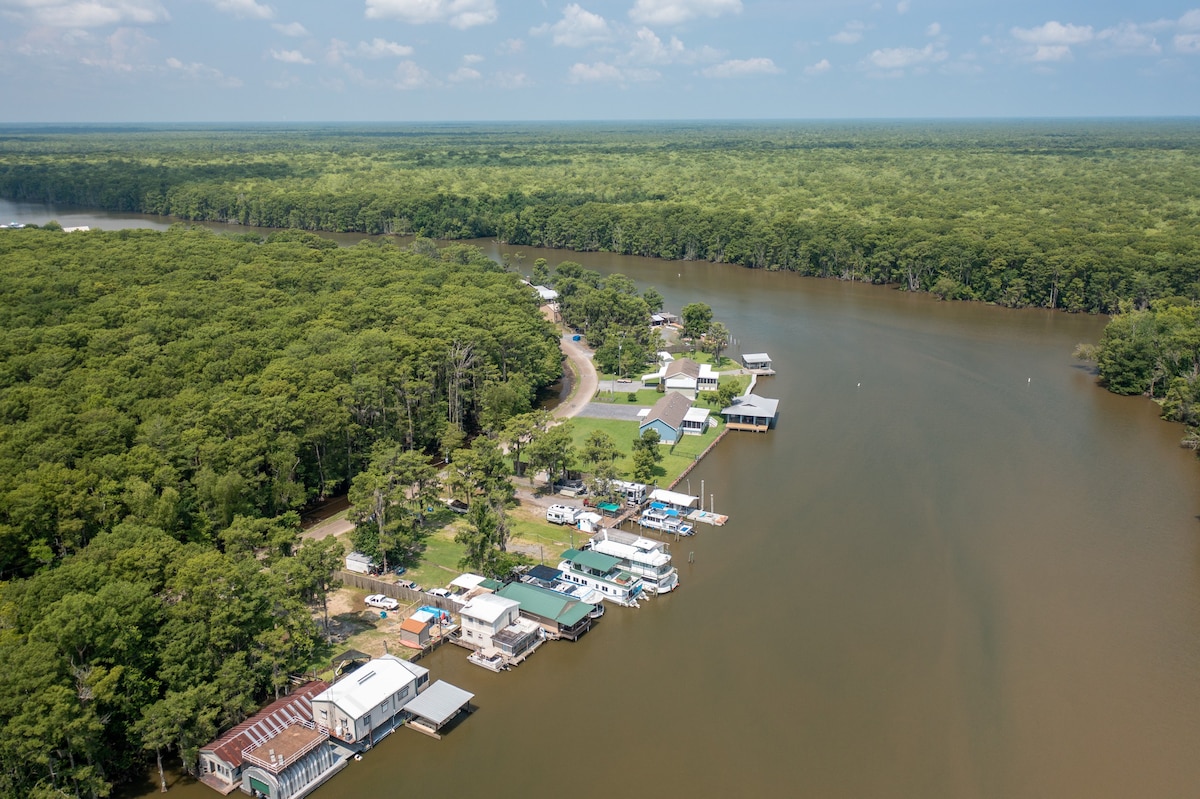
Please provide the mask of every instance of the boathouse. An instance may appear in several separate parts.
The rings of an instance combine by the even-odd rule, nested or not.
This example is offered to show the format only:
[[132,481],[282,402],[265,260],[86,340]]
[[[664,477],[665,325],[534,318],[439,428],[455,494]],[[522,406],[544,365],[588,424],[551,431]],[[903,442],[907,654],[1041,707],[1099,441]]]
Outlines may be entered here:
[[406,707],[406,713],[410,716],[407,725],[433,737],[440,738],[440,731],[462,712],[471,712],[470,701],[475,695],[439,679]]
[[757,374],[767,375],[771,375],[775,374],[770,356],[766,353],[748,353],[742,355],[742,364],[743,368]]
[[403,708],[424,689],[428,682],[428,669],[390,654],[386,654],[364,664],[312,699],[313,720],[319,729],[325,728],[332,737],[350,744],[370,745],[379,737],[393,729]]
[[521,615],[539,624],[549,637],[576,640],[591,627],[591,616],[596,606],[555,591],[522,582],[513,582],[498,591],[498,595],[518,602]]
[[754,394],[750,393],[735,399],[734,404],[722,410],[721,414],[726,420],[728,430],[746,430],[760,432],[766,432],[772,426],[777,415],[779,400],[764,398]]
[[283,799],[296,796],[301,789],[323,779],[340,765],[340,760],[325,743],[329,737],[313,724],[313,699],[329,687],[328,682],[314,681],[305,684],[289,695],[273,702],[199,751],[200,781],[224,795],[240,789],[249,794],[253,790]]

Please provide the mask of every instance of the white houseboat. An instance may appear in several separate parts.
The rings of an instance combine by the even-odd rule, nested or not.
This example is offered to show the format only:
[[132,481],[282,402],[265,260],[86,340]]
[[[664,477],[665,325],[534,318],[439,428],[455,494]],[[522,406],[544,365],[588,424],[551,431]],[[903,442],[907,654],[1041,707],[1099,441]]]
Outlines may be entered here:
[[604,600],[623,605],[635,605],[644,588],[643,581],[621,566],[617,558],[599,552],[570,549],[564,552],[558,568],[562,573],[562,579],[579,586],[590,588]]
[[641,579],[646,591],[657,594],[670,592],[679,586],[678,574],[665,543],[618,530],[602,529],[591,538],[590,550],[618,558],[620,566]]
[[642,527],[660,530],[669,534],[684,535],[692,535],[694,531],[693,525],[679,516],[678,512],[670,510],[656,508],[652,508],[643,512],[638,518],[638,522]]

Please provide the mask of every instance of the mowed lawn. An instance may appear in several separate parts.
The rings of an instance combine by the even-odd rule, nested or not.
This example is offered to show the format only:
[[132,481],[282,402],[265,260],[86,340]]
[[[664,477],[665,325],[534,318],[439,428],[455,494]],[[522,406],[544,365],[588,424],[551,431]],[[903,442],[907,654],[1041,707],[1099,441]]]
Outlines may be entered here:
[[[619,478],[632,480],[632,458],[633,442],[638,436],[639,423],[632,421],[597,419],[576,417],[570,421],[572,429],[572,440],[577,452],[582,450],[584,442],[593,431],[602,430],[612,438],[621,454],[616,461],[616,467]],[[652,482],[659,487],[667,487],[683,473],[716,438],[724,429],[724,422],[718,418],[719,425],[700,436],[686,435],[675,446],[659,445],[664,458],[655,468],[655,474]],[[576,463],[576,468],[583,469],[583,464]]]

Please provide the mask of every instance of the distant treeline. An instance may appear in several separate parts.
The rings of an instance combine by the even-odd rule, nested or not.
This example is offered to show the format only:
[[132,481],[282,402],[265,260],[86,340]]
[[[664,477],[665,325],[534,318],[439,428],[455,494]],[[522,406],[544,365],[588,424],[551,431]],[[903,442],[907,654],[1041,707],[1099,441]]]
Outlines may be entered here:
[[495,237],[511,244],[710,261],[901,286],[946,297],[1091,312],[1114,312],[1122,299],[1143,307],[1157,297],[1200,297],[1200,127],[1189,121],[834,125],[434,126],[407,128],[278,128],[51,132],[16,127],[0,138],[0,195],[17,200],[70,204],[268,227],[407,234],[449,239]]

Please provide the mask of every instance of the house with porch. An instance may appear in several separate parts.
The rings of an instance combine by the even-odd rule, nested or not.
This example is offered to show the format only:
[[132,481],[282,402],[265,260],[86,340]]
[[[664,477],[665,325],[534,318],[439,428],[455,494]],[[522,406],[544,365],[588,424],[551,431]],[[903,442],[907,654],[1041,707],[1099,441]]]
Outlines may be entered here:
[[642,379],[644,383],[651,384],[661,383],[665,391],[677,391],[685,394],[694,400],[700,391],[716,391],[720,375],[713,370],[711,364],[700,364],[689,358],[681,358],[664,363],[657,372],[645,375]]
[[224,795],[239,789],[250,795],[253,791],[282,799],[289,799],[310,785],[317,784],[340,767],[342,760],[327,744],[328,734],[317,729],[313,721],[313,699],[329,687],[327,682],[312,681],[269,705],[199,750],[200,781]]
[[520,616],[520,602],[492,593],[475,596],[460,611],[462,631],[460,643],[475,650],[479,657],[470,658],[471,662],[497,670],[519,662],[533,652],[544,639],[540,625]]
[[707,431],[710,413],[707,409],[700,407],[693,407],[691,399],[678,392],[667,392],[653,407],[640,413],[639,436],[643,435],[647,429],[653,429],[658,433],[660,443],[675,444],[683,434],[700,435]]
[[734,400],[734,404],[721,410],[721,415],[725,418],[728,430],[746,430],[758,432],[766,432],[773,425],[777,415],[779,400],[761,397],[753,393],[749,393]]
[[394,655],[386,654],[366,663],[337,682],[312,699],[313,719],[318,729],[325,729],[334,738],[356,746],[368,746],[399,724],[404,707],[424,689],[429,680],[429,670]]

